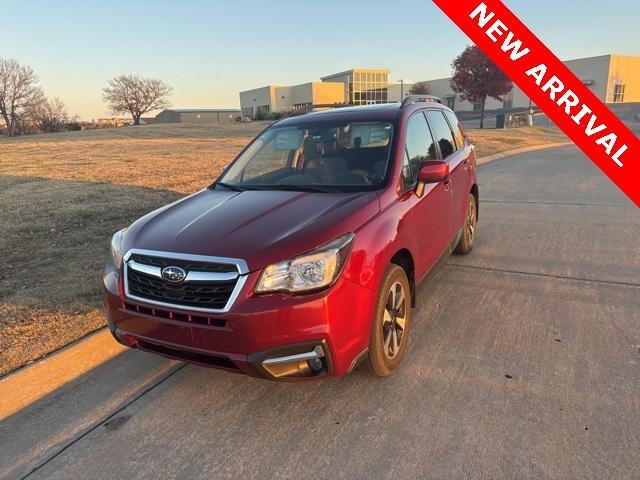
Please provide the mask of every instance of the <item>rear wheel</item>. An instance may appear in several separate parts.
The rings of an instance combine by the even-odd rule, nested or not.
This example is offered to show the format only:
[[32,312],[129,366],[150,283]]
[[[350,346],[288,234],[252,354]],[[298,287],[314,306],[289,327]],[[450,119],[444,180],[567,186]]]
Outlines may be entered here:
[[386,269],[378,296],[372,329],[368,356],[370,367],[375,375],[381,377],[390,375],[397,369],[406,351],[408,340],[408,330],[411,314],[411,295],[409,283],[405,271],[399,266],[391,264]]
[[467,254],[471,252],[473,248],[477,227],[477,206],[475,196],[471,193],[468,198],[462,236],[455,250],[455,254]]

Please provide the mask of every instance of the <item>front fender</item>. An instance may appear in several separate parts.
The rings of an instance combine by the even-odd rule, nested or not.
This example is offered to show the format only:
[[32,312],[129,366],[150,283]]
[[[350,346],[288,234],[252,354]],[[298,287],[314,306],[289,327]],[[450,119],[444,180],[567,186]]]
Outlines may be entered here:
[[417,245],[413,220],[407,205],[400,203],[395,203],[366,224],[357,231],[349,261],[345,268],[344,274],[352,281],[372,290],[378,293],[384,272],[394,255],[401,250],[407,250],[415,260],[416,256]]

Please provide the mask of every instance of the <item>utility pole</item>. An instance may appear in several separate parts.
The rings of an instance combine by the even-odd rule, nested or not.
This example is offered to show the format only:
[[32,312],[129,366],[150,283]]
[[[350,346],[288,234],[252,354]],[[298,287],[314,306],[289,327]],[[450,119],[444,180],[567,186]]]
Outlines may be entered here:
[[404,83],[403,79],[400,79],[401,89],[401,96],[400,101],[401,103],[404,99]]

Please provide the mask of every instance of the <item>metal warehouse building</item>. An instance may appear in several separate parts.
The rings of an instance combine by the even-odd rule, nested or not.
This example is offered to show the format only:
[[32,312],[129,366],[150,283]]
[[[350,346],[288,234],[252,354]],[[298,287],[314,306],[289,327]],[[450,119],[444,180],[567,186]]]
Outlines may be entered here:
[[238,109],[166,109],[158,114],[155,118],[155,123],[229,123],[234,122],[241,117],[241,111]]

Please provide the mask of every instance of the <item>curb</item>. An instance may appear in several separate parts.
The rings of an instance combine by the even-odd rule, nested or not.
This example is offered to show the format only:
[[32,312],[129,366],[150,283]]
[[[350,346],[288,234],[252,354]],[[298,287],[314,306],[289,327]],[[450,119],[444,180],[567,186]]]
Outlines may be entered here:
[[115,341],[107,327],[90,334],[90,335],[36,361],[0,379],[0,421],[49,394],[68,382],[80,376],[123,352],[126,348]]
[[570,146],[575,144],[572,142],[559,142],[561,143],[556,143],[541,145],[526,147],[498,153],[486,156],[481,158],[477,160],[477,164],[480,165],[515,155],[554,148]]

